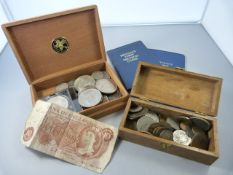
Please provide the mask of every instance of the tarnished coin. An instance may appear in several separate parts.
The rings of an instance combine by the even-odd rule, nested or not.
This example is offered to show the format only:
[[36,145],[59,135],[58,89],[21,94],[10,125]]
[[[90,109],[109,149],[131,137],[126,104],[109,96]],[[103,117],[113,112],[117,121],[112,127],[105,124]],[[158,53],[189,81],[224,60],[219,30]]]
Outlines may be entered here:
[[70,80],[68,83],[68,87],[74,87],[74,81],[76,80]]
[[170,123],[170,126],[177,130],[181,129],[180,128],[178,122],[170,117],[167,117],[166,121],[169,125]]
[[202,129],[195,126],[194,127],[193,125],[192,130],[194,134],[199,133],[203,133],[204,135],[205,131],[202,130]]
[[103,102],[108,102],[109,101],[108,96],[104,95],[103,98],[102,102],[105,103]]
[[111,79],[100,79],[96,81],[96,85],[95,85],[98,90],[105,94],[112,94],[117,91],[117,87],[113,82]]
[[58,92],[62,91],[66,89],[68,89],[68,84],[66,83],[62,83],[58,85],[57,85],[55,89],[56,89],[56,92]]
[[82,94],[82,91],[89,89],[96,89],[95,86],[89,85],[86,86],[78,91],[78,96],[79,96],[81,92]]
[[146,131],[147,132],[151,124],[156,122],[153,118],[145,116],[144,116],[140,118],[139,118],[137,122],[137,130],[140,131]]
[[184,121],[180,123],[180,128],[185,131],[188,136],[192,138],[193,136],[194,135],[192,130],[190,124]]
[[169,140],[173,140],[173,131],[172,131],[168,129],[164,129],[163,132],[162,130],[159,136],[159,137]]
[[111,101],[112,100],[119,99],[117,98],[121,97],[121,94],[119,90],[118,89],[115,93],[108,95],[108,99]]
[[180,144],[184,145],[188,145],[187,146],[191,143],[192,139],[186,135],[186,132],[182,130],[177,130],[173,132],[173,141]]
[[146,113],[145,115],[146,117],[150,117],[156,122],[154,123],[158,123],[159,122],[159,118],[157,114],[153,112],[150,111]]
[[209,122],[206,120],[202,118],[198,117],[191,117],[190,119],[194,125],[200,128],[205,131],[210,131],[208,130],[212,127],[211,126],[210,122]]
[[200,133],[196,133],[193,137],[192,139],[191,146],[196,147],[202,149],[208,150],[209,142],[208,136],[206,134]]
[[68,99],[64,96],[59,95],[57,96],[52,97],[46,102],[48,102],[59,105],[60,106],[66,108],[68,108],[69,104]]
[[102,101],[102,95],[100,91],[96,89],[87,89],[83,91],[79,94],[78,101],[81,106],[86,108],[94,106],[98,104]]
[[185,116],[176,116],[176,118],[178,122],[182,122],[185,121],[187,123],[191,124],[191,121],[189,117]]
[[129,112],[134,113],[140,112],[143,108],[142,106],[138,105],[134,107],[131,106],[130,110],[129,108]]
[[83,89],[87,86],[95,86],[95,79],[89,75],[83,75],[79,77],[74,81],[74,86],[77,91],[81,91]]
[[111,77],[106,73],[108,72],[102,71],[96,71],[91,74],[91,75],[95,80],[104,79],[108,79]]
[[156,124],[156,122],[151,124],[148,130],[150,133],[154,133],[155,131],[154,130],[159,127],[167,128],[168,129],[172,131],[174,131],[174,130],[169,124],[164,121],[159,121],[159,123],[157,122]]
[[143,116],[148,112],[148,108],[143,108],[143,110],[140,110],[142,111],[136,113],[132,113],[128,114],[128,118],[131,120],[134,120],[139,118]]

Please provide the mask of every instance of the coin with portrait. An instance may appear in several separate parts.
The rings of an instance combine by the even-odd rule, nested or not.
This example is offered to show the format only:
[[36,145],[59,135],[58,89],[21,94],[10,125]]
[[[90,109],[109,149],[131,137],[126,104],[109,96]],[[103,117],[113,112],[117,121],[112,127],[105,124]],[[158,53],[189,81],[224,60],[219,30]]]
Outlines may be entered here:
[[110,79],[101,79],[97,80],[95,85],[98,90],[105,94],[112,94],[117,91],[117,87],[114,82]]
[[74,86],[77,91],[81,91],[83,89],[87,86],[95,86],[95,79],[89,75],[83,75],[79,77],[74,81]]
[[84,90],[79,94],[78,99],[79,104],[83,107],[88,108],[94,106],[98,104],[102,101],[102,95],[100,91],[96,89],[87,89],[85,90]]

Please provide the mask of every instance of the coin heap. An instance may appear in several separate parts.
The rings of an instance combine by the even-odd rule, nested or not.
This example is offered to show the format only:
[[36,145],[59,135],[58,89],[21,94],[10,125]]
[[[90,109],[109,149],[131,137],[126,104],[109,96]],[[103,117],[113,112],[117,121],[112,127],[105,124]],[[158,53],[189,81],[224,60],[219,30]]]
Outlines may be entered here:
[[[97,105],[99,104],[119,98],[121,94],[119,90],[106,71],[96,71],[89,75],[84,75],[80,76],[75,79],[68,82],[62,83],[57,85],[55,89],[56,91],[54,94],[43,98],[46,101],[52,102],[64,107],[69,108],[77,112]],[[67,94],[62,93],[64,92]],[[70,105],[68,104],[73,103]]]
[[207,120],[199,117],[189,116],[169,116],[167,113],[166,115],[150,110],[147,108],[133,102],[132,103],[128,114],[127,121],[129,128],[148,134],[156,136],[165,139],[170,140],[183,145],[196,147],[197,148],[208,150],[209,145],[209,141],[208,132],[211,128],[211,123]]

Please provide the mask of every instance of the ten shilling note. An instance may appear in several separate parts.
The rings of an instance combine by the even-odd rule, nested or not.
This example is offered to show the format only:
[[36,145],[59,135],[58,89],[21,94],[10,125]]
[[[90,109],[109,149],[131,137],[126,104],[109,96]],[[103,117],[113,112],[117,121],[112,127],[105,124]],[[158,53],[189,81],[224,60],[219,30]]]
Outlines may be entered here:
[[64,160],[73,164],[81,166],[99,173],[101,173],[110,160],[113,149],[117,138],[118,132],[116,128],[89,118],[77,113],[75,113],[59,106],[42,101],[39,100],[35,105],[26,123],[24,131],[21,139],[22,143],[28,147],[50,155],[60,159]]

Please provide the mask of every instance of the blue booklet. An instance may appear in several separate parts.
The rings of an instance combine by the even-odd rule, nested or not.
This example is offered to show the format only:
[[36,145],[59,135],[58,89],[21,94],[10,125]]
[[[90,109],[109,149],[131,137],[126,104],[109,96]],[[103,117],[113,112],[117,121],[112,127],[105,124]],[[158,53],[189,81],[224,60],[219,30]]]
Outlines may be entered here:
[[177,67],[184,68],[185,66],[185,59],[184,55],[176,53],[168,52],[159,50],[149,49],[144,45],[142,41],[136,41],[136,42],[128,44],[118,48],[107,51],[107,53],[111,62],[114,67],[127,90],[130,90],[132,87],[138,63],[141,61],[148,62],[148,63],[157,64],[169,67]]

